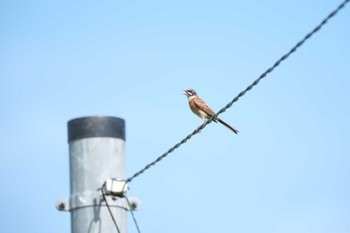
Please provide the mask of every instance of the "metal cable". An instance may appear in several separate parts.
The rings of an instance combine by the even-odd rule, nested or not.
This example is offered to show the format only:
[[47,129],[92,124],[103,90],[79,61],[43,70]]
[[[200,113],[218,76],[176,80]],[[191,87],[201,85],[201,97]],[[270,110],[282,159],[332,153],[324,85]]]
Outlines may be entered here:
[[345,0],[334,10],[315,27],[312,31],[305,35],[303,39],[296,43],[294,47],[293,47],[285,54],[279,59],[269,68],[264,72],[250,85],[244,90],[237,95],[234,99],[221,109],[209,119],[200,127],[192,132],[192,133],[188,135],[178,143],[172,147],[166,152],[164,153],[151,163],[147,164],[144,168],[137,172],[125,181],[130,183],[133,179],[137,177],[153,166],[171,153],[185,143],[195,135],[198,133],[214,120],[220,114],[224,112],[234,104],[237,101],[255,86],[264,78],[283,62],[285,60],[300,47],[317,32],[333,17],[347,4],[350,0]]
[[141,233],[140,229],[137,222],[135,215],[134,217],[133,209],[127,196],[125,196],[125,198],[129,207],[129,209],[131,213],[134,223],[137,229],[137,232],[140,233]]
[[106,204],[108,210],[113,221],[118,233],[120,233],[120,230],[114,217],[112,213],[108,203],[105,196],[106,194],[106,184],[104,183],[101,189],[102,196]]

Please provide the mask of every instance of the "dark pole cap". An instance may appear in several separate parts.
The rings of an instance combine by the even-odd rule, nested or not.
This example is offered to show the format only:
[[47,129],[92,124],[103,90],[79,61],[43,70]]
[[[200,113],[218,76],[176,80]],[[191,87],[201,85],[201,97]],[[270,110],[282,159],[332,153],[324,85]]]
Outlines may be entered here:
[[108,137],[119,138],[125,140],[125,123],[124,119],[119,118],[115,117],[105,116],[94,116],[92,117],[85,117],[73,119],[68,122],[68,142],[75,140],[92,137]]

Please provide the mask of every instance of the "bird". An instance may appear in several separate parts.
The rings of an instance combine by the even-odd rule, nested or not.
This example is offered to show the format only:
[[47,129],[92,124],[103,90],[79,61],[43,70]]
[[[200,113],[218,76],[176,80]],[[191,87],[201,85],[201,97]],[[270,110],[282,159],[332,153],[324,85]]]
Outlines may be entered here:
[[[211,108],[198,96],[195,90],[191,89],[186,89],[183,94],[187,96],[188,100],[189,106],[193,113],[200,117],[203,121],[198,127],[197,130],[199,130],[202,125],[210,118],[215,114]],[[220,123],[231,130],[237,135],[239,131],[222,120],[220,118],[216,117],[216,118],[212,120],[217,123],[218,122]]]

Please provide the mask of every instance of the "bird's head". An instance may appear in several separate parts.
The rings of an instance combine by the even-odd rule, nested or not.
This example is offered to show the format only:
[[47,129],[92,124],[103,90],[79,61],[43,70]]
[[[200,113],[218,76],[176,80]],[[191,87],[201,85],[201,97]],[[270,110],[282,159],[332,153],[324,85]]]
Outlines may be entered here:
[[185,92],[183,94],[187,96],[189,98],[193,96],[197,96],[197,94],[195,90],[191,89],[187,89],[183,91]]

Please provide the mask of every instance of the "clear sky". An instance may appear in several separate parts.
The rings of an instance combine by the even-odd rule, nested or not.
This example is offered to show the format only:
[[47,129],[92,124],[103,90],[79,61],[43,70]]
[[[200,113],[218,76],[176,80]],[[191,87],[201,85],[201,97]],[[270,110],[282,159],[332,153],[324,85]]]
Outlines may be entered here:
[[[186,88],[193,88],[216,111],[224,106],[287,51],[341,2],[337,1],[155,1],[29,1],[0,1],[0,183],[2,188],[0,196],[1,232],[52,233],[70,233],[70,213],[56,211],[55,202],[60,197],[69,196],[69,164],[66,123],[72,118],[99,115],[117,116],[126,120],[126,168],[128,177],[160,155],[192,131],[202,121],[188,109],[187,99],[181,92]],[[255,88],[222,114],[221,118],[241,131],[237,136],[219,124],[211,124],[179,149],[130,184],[129,196],[137,196],[142,204],[136,214],[142,233],[213,232],[307,233],[350,232],[350,122],[350,29],[350,6],[347,6],[318,33]],[[129,233],[136,232],[130,218]]]

